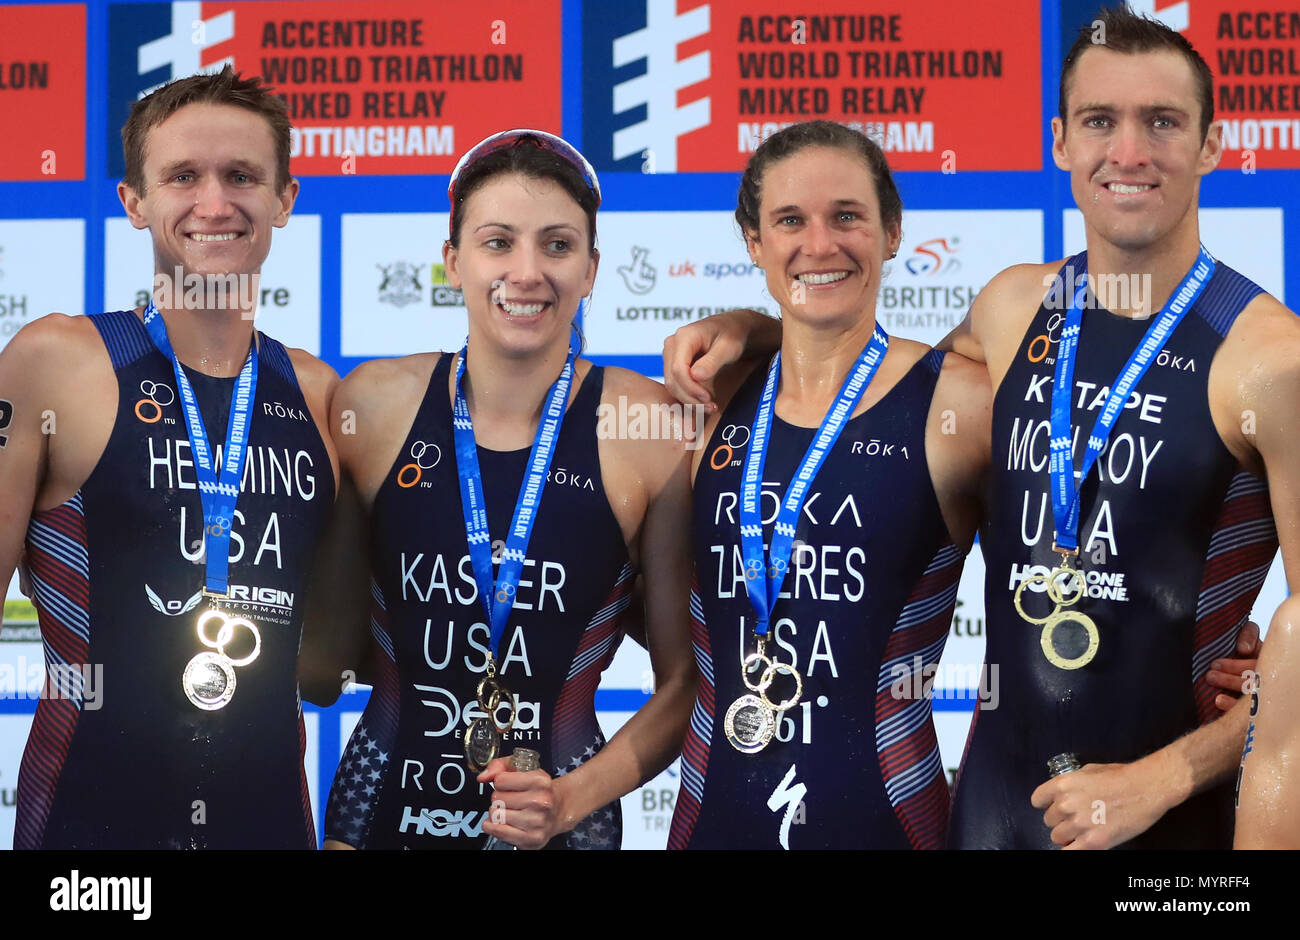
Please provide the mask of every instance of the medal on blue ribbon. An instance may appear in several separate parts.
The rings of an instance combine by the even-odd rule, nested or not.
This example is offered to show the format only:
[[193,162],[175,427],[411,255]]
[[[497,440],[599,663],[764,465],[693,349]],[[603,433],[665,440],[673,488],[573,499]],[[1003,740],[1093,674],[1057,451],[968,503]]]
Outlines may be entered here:
[[[453,434],[468,548],[478,592],[484,606],[490,629],[489,655],[486,674],[476,689],[477,702],[485,716],[471,721],[463,736],[467,765],[477,773],[498,754],[502,736],[511,732],[516,719],[517,700],[496,676],[496,657],[522,574],[523,564],[565,413],[579,340],[576,330],[572,334],[565,365],[549,391],[533,443],[497,574],[494,579],[486,502],[469,407],[462,388],[469,342],[460,352],[455,381],[456,393],[453,411]],[[497,712],[503,706],[509,709],[507,721],[498,721]]]
[[[196,620],[196,631],[201,644],[210,648],[192,658],[182,673],[182,687],[191,703],[204,710],[222,709],[235,693],[235,667],[249,664],[260,654],[261,638],[257,627],[245,617],[232,617],[220,610],[219,601],[228,596],[229,544],[244,466],[246,462],[258,373],[258,359],[254,343],[235,383],[221,466],[217,465],[194,390],[170,342],[164,320],[151,299],[144,313],[144,325],[156,348],[172,363],[191,449],[203,513],[205,573],[204,594],[212,605]],[[236,660],[225,652],[238,629],[246,628],[253,638],[252,652]],[[209,632],[216,625],[215,637]]]
[[[1079,551],[1078,541],[1079,499],[1085,479],[1105,447],[1123,407],[1212,276],[1216,262],[1202,246],[1195,263],[1153,321],[1113,383],[1088,437],[1078,480],[1074,481],[1071,409],[1074,370],[1088,288],[1086,259],[1071,298],[1057,350],[1052,392],[1049,471],[1055,531],[1052,551],[1060,553],[1062,561],[1049,575],[1036,575],[1021,582],[1013,597],[1015,609],[1026,622],[1043,628],[1039,643],[1047,660],[1060,669],[1079,669],[1091,662],[1099,648],[1099,631],[1094,621],[1083,612],[1068,610],[1088,593],[1083,572],[1077,567]],[[1077,624],[1086,632],[1087,646],[1075,657],[1064,657],[1055,649],[1054,632],[1065,623]],[[1022,594],[1030,585],[1042,585],[1055,609],[1045,617],[1031,617],[1023,609]]]
[[[798,518],[813,482],[885,356],[890,338],[877,324],[819,427],[791,481],[775,521],[769,547],[764,551],[761,506],[761,486],[780,378],[780,352],[773,357],[751,429],[751,438],[742,476],[739,516],[747,592],[755,614],[753,630],[756,637],[756,651],[742,657],[741,680],[749,691],[733,702],[724,719],[724,733],[733,747],[745,753],[756,753],[768,744],[775,731],[775,714],[795,707],[802,695],[802,678],[794,665],[776,660],[766,654],[770,617],[789,568]],[[792,695],[774,702],[767,693],[778,676],[790,676],[795,686]]]

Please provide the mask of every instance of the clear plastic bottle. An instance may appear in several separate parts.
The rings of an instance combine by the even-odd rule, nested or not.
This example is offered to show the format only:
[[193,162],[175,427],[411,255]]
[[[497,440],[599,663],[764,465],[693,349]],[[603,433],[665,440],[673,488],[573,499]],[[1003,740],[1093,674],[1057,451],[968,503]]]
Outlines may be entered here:
[[1049,773],[1049,777],[1054,777],[1081,769],[1082,765],[1076,755],[1070,752],[1066,752],[1054,756],[1047,761],[1047,766]]
[[[540,755],[537,751],[526,748],[516,748],[510,757],[511,770],[515,772],[528,772],[540,769]],[[490,835],[482,846],[482,850],[518,850],[517,846]]]

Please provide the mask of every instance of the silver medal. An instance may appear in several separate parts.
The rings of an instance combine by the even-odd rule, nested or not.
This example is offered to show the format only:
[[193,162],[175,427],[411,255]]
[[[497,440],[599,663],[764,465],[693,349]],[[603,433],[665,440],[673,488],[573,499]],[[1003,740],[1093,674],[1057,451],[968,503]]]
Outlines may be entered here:
[[728,742],[739,751],[749,754],[756,753],[767,746],[775,733],[775,713],[761,698],[747,693],[736,699],[727,711],[724,721],[724,729]]

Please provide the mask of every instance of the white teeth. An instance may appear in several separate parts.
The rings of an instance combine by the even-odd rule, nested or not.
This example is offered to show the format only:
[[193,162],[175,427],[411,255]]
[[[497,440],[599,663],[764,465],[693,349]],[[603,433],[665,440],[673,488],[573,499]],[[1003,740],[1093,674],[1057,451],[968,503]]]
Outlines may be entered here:
[[238,237],[238,233],[207,234],[199,233],[191,233],[190,237],[194,240],[206,242],[232,240]]
[[800,280],[806,284],[817,285],[835,282],[843,279],[848,276],[848,272],[837,272],[833,273],[819,274],[812,273],[802,274],[798,276]]
[[1134,194],[1147,191],[1152,188],[1150,185],[1130,185],[1112,182],[1107,186],[1111,191],[1120,194]]
[[537,315],[542,311],[545,305],[541,303],[525,304],[503,302],[499,305],[505,310],[508,315],[524,317]]

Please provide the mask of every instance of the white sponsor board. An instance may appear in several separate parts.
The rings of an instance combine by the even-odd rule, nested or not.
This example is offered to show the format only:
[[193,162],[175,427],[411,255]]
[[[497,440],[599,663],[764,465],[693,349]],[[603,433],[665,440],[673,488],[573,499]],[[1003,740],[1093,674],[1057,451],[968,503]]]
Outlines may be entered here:
[[[321,218],[316,215],[293,215],[285,228],[273,231],[271,251],[263,265],[256,322],[258,328],[287,346],[301,348],[314,355],[320,355],[320,286]],[[135,229],[125,217],[105,219],[105,269],[103,310],[131,309],[144,303],[152,286],[154,262],[150,231]]]
[[397,356],[436,350],[458,351],[467,335],[467,319],[461,293],[447,285],[441,252],[448,225],[448,213],[377,213],[342,215],[341,328],[341,354],[346,357]]
[[976,702],[968,699],[982,694],[987,707],[997,707],[997,673],[992,672],[981,681],[985,652],[985,609],[984,584],[986,569],[978,542],[972,548],[965,561],[958,587],[957,602],[944,651],[934,677],[933,702],[936,731],[942,762],[951,782],[951,774],[959,765]]
[[0,849],[12,849],[16,817],[16,790],[18,773],[22,754],[32,721],[32,714],[0,714]]
[[[1213,256],[1255,282],[1284,303],[1283,209],[1276,208],[1201,208],[1198,215],[1200,232],[1206,248]],[[1086,248],[1086,237],[1082,213],[1077,208],[1063,211],[1063,238],[1066,256],[1072,255]]]
[[891,334],[935,345],[963,320],[973,299],[996,273],[1014,264],[1039,261],[1043,255],[1043,213],[1038,210],[906,210],[902,220],[903,240],[896,258],[887,264],[877,305],[878,323]]
[[0,350],[27,323],[53,312],[77,315],[84,312],[84,221],[78,219],[0,220]]
[[731,212],[603,212],[598,219],[598,236],[601,259],[592,298],[583,323],[590,353],[600,355],[661,355],[664,340],[681,326],[723,310],[747,306],[777,313],[762,270],[751,263]]

